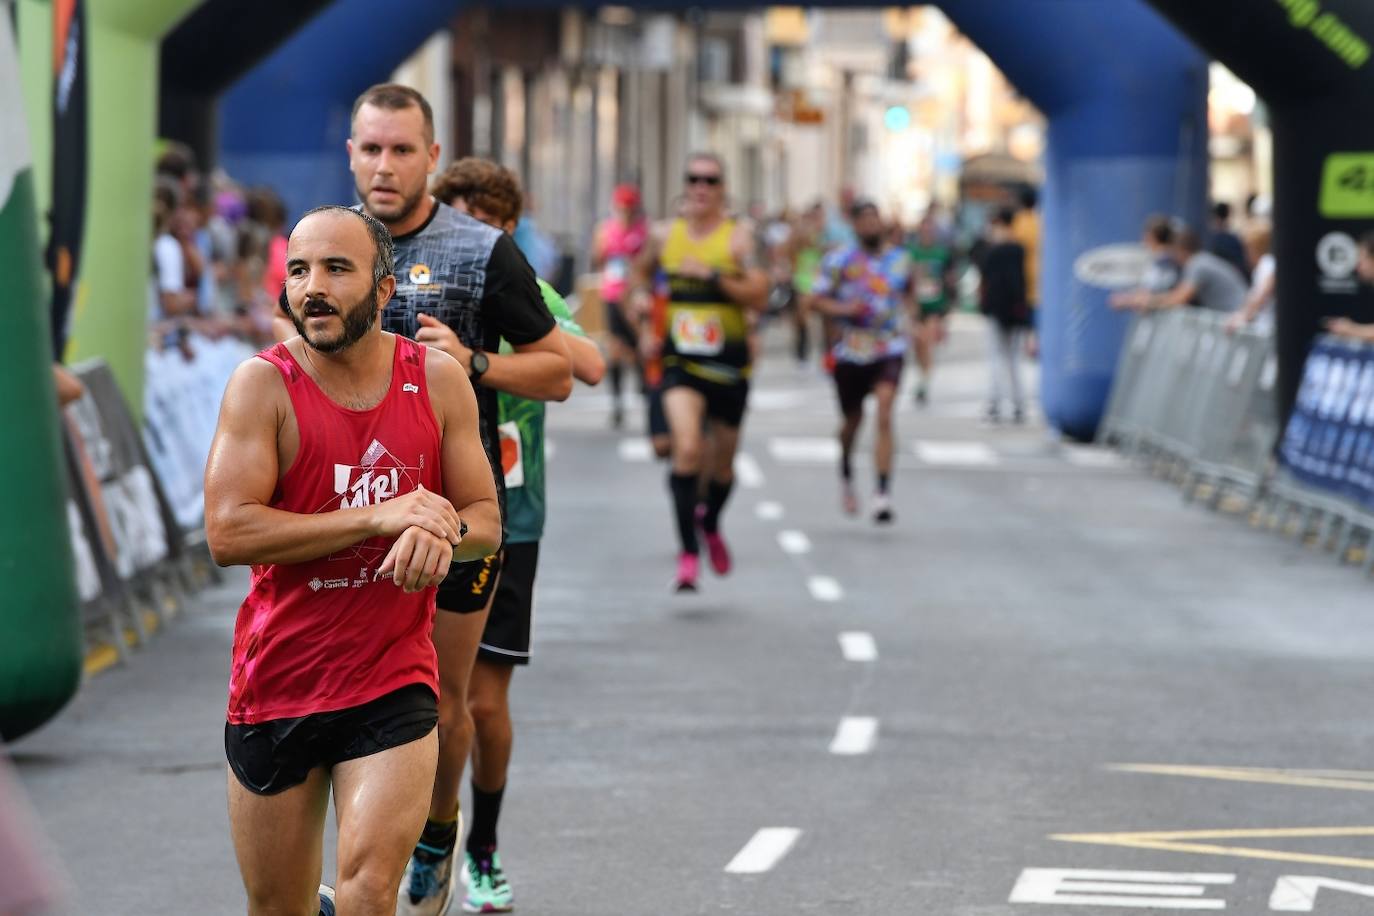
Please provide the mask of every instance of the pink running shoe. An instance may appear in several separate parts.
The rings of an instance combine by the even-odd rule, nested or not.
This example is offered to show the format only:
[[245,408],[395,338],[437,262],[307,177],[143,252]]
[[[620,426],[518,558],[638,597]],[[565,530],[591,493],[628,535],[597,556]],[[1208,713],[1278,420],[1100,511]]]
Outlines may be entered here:
[[703,533],[711,566],[717,575],[724,576],[730,572],[732,567],[732,559],[731,554],[722,536],[718,533]]
[[677,570],[674,586],[674,592],[697,592],[697,580],[699,572],[699,560],[698,555],[684,552],[679,555]]

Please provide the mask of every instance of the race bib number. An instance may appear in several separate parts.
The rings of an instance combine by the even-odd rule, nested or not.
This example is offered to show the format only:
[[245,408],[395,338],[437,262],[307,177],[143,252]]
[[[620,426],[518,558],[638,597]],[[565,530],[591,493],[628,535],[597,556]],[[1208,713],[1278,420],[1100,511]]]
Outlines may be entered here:
[[718,314],[696,315],[689,312],[681,312],[674,318],[672,326],[672,338],[676,351],[685,355],[708,356],[718,355],[724,348],[725,336],[723,326]]
[[524,483],[523,460],[523,446],[518,426],[514,421],[499,424],[500,453],[506,488],[511,489],[522,487]]
[[870,361],[877,357],[879,351],[880,343],[876,334],[870,330],[858,329],[848,329],[844,338],[844,348],[852,358],[861,361]]
[[620,257],[616,257],[608,260],[605,265],[604,272],[605,279],[617,283],[623,281],[627,278],[629,271],[629,267],[627,259]]

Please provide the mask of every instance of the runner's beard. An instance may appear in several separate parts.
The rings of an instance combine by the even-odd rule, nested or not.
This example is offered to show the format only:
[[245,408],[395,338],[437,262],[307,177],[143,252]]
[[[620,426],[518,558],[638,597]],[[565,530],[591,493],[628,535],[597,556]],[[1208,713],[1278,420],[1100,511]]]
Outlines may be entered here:
[[389,226],[403,222],[411,215],[428,194],[427,188],[422,183],[418,190],[411,196],[404,198],[399,205],[389,211],[374,210],[369,202],[369,191],[359,186],[355,186],[355,192],[362,203],[364,210],[384,223]]
[[304,319],[293,309],[288,309],[289,315],[299,334],[306,343],[317,352],[327,354],[339,352],[350,347],[361,339],[375,324],[378,314],[377,290],[375,286],[370,293],[352,307],[337,310],[344,326],[338,337],[332,340],[320,341],[313,339],[307,332]]
[[876,252],[881,248],[883,241],[883,236],[880,234],[877,235],[867,236],[860,237],[860,241],[864,248],[870,252]]

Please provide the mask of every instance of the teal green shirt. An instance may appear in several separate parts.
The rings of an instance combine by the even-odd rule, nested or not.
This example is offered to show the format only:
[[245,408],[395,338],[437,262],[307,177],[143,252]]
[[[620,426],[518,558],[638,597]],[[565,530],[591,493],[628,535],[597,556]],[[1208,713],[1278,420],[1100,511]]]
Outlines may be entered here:
[[[497,394],[501,454],[507,489],[507,543],[531,543],[541,540],[546,516],[544,441],[545,406],[543,402],[529,400],[502,392]],[[544,301],[562,330],[582,337],[586,336],[561,296],[543,280],[538,280]],[[502,339],[499,352],[512,353],[510,345]]]

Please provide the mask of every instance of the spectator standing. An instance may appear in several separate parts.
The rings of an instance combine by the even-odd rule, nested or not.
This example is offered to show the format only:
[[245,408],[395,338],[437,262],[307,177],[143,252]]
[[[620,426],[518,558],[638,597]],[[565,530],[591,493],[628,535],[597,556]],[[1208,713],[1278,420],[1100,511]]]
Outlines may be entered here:
[[989,228],[989,246],[982,266],[982,312],[989,320],[989,338],[990,398],[986,413],[987,423],[1000,423],[1002,401],[1010,399],[1013,422],[1020,424],[1025,421],[1025,400],[1019,372],[1018,354],[1031,323],[1027,294],[1025,249],[1013,236],[1015,215],[1011,209],[1004,209],[995,216]]
[[1239,236],[1230,228],[1231,206],[1224,202],[1218,202],[1212,207],[1210,229],[1207,239],[1206,250],[1232,265],[1242,276],[1247,283],[1250,278],[1250,266],[1246,258],[1245,247]]
[[1041,230],[1040,217],[1037,211],[1038,193],[1032,188],[1024,188],[1019,195],[1020,207],[1015,213],[1012,225],[1012,238],[1024,248],[1025,258],[1026,304],[1031,312],[1031,325],[1026,337],[1028,355],[1034,356],[1037,350],[1034,326],[1034,317],[1040,305],[1040,244]]
[[1247,230],[1245,240],[1247,256],[1252,267],[1252,280],[1248,296],[1240,310],[1233,314],[1225,325],[1229,333],[1249,324],[1253,324],[1260,333],[1272,333],[1274,318],[1276,282],[1275,259],[1270,249],[1272,232],[1267,222],[1257,222]]

